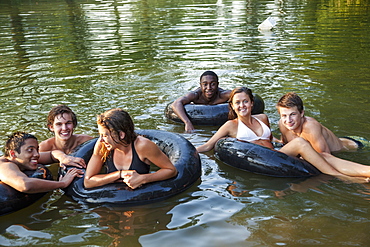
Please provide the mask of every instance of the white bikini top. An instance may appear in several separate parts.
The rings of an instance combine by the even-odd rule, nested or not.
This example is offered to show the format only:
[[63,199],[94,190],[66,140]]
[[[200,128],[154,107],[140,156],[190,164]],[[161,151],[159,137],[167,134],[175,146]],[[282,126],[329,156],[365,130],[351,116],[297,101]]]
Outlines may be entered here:
[[258,136],[248,127],[239,119],[238,120],[238,128],[236,138],[240,140],[251,142],[251,141],[262,140],[270,140],[271,132],[270,128],[267,125],[257,118],[252,116],[255,119],[259,122],[262,127],[263,131],[263,132],[262,136]]

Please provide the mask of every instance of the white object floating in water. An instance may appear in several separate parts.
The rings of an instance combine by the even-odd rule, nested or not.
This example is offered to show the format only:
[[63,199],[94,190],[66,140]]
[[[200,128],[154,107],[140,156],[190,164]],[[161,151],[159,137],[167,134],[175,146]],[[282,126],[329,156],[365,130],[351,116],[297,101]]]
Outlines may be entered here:
[[271,30],[276,24],[276,22],[274,18],[272,17],[268,17],[266,20],[261,23],[258,27],[259,30]]

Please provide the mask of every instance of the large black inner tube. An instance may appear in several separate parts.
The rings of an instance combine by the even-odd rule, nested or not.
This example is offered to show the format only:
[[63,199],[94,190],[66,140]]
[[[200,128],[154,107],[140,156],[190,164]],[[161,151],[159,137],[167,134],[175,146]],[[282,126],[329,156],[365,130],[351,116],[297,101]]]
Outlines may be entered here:
[[255,144],[248,142],[240,141],[234,138],[225,138],[218,141],[215,146],[215,156],[221,161],[231,166],[247,171],[260,174],[277,177],[307,177],[320,174],[322,173],[309,163],[299,158],[286,155],[286,154]]
[[[178,173],[176,177],[161,181],[146,184],[139,188],[132,190],[124,183],[113,183],[90,189],[86,189],[83,184],[83,177],[75,179],[65,190],[66,195],[70,196],[75,200],[83,203],[100,204],[110,204],[118,206],[146,204],[166,199],[184,191],[197,181],[201,174],[201,164],[199,156],[195,148],[190,142],[180,135],[160,130],[137,130],[136,132],[152,141],[166,154],[177,169]],[[80,147],[72,155],[76,157],[82,157],[87,164],[92,155],[96,139],[87,142]]]
[[[31,194],[25,193],[20,192],[6,184],[0,181],[0,215],[4,215],[19,210],[28,206],[35,202],[48,192],[42,193],[35,193]],[[37,169],[32,171],[23,171],[28,177],[44,179],[52,180],[52,175],[48,168],[40,164]]]
[[[185,111],[189,119],[193,125],[214,126],[220,126],[225,123],[228,119],[228,114],[229,110],[228,107],[228,103],[222,103],[224,104],[210,105],[192,104],[188,104],[184,105]],[[265,105],[263,100],[258,94],[254,94],[254,106],[252,110],[252,115],[259,114],[264,112]],[[166,106],[165,111],[165,116],[169,119],[175,122],[179,123],[183,123],[181,119],[177,116],[173,110],[172,105],[173,101]]]

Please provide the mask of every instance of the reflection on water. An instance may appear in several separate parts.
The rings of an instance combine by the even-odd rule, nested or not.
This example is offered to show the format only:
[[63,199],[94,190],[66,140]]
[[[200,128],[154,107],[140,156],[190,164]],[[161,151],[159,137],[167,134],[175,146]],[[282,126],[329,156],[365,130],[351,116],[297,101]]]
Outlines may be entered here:
[[[35,134],[41,141],[51,136],[45,126],[48,111],[58,103],[68,104],[78,115],[79,125],[75,132],[97,136],[95,120],[97,114],[114,107],[123,107],[132,115],[138,129],[160,129],[181,134],[196,146],[205,142],[218,129],[213,127],[200,127],[192,134],[183,134],[183,126],[164,119],[164,107],[176,98],[197,87],[200,75],[206,70],[213,70],[219,75],[221,88],[229,89],[242,85],[250,87],[263,98],[274,134],[278,136],[275,104],[280,96],[289,91],[296,91],[304,99],[306,115],[315,117],[339,136],[354,135],[370,138],[369,82],[370,20],[368,0],[325,1],[219,0],[187,0],[171,1],[129,0],[125,1],[107,0],[101,1],[83,0],[49,1],[0,0],[0,141],[16,130],[24,130]],[[203,172],[200,183],[183,193],[165,201],[150,205],[126,208],[80,205],[60,192],[51,193],[33,205],[18,212],[0,217],[0,244],[6,246],[53,245],[82,246],[227,246],[318,245],[335,246],[339,244],[349,246],[367,245],[369,228],[368,205],[370,194],[369,185],[349,183],[324,175],[306,179],[288,179],[267,177],[237,170],[214,159],[213,152],[201,155]],[[369,164],[370,150],[361,150],[357,152],[337,154],[342,158]],[[276,27],[268,32],[258,30],[257,26],[270,15],[278,21]]]
[[100,231],[106,234],[114,240],[111,241],[111,246],[121,246],[125,245],[134,246],[138,246],[138,237],[140,236],[167,229],[166,225],[171,221],[172,215],[168,213],[174,205],[156,205],[156,204],[149,207],[139,207],[127,209],[123,208],[106,208],[102,207],[91,210],[100,216],[99,225],[104,228]]
[[319,188],[320,185],[328,183],[330,180],[334,180],[335,179],[331,176],[324,174],[320,174],[322,175],[315,176],[311,178],[308,178],[300,182],[292,183],[289,184],[289,187],[283,190],[279,191],[275,191],[275,195],[279,198],[283,198],[287,196],[291,195],[295,193],[305,193],[311,190],[321,191]]

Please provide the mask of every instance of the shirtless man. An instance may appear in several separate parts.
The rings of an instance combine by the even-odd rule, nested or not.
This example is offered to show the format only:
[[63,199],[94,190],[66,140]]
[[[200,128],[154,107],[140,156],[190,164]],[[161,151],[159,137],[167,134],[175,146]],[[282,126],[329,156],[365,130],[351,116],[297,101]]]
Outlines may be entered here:
[[230,94],[231,90],[225,90],[218,87],[219,83],[217,74],[212,71],[206,71],[201,75],[200,80],[200,87],[195,90],[190,92],[174,101],[173,105],[172,103],[173,110],[176,114],[185,124],[185,132],[192,132],[194,129],[193,125],[189,119],[185,112],[184,105],[191,103],[197,104],[214,105],[224,103],[228,101]]
[[50,131],[54,133],[54,137],[48,139],[40,143],[40,152],[44,153],[46,152],[50,152],[52,158],[59,161],[62,166],[65,165],[74,166],[85,169],[86,165],[83,159],[78,157],[74,157],[69,155],[77,146],[93,138],[93,137],[87,135],[81,134],[72,134],[77,125],[77,118],[75,114],[68,106],[64,105],[59,105],[52,108],[48,114],[47,123],[47,127]]
[[295,138],[300,137],[308,141],[317,152],[321,153],[325,152],[330,153],[338,151],[351,150],[355,150],[362,147],[364,144],[352,138],[347,137],[343,138],[339,138],[334,135],[335,134],[312,117],[304,116],[304,109],[302,100],[296,93],[290,92],[281,97],[277,104],[277,108],[280,115],[279,126],[282,137],[282,141],[284,144],[289,142]]
[[0,158],[0,180],[6,184],[21,192],[28,193],[39,193],[66,187],[72,182],[75,177],[80,177],[83,172],[76,168],[70,169],[65,176],[58,181],[47,180],[29,177],[22,171],[29,170],[36,170],[39,163],[45,164],[54,163],[50,156],[44,156],[41,159],[38,149],[38,142],[35,136],[24,132],[16,132],[7,139],[5,146],[5,155]]

